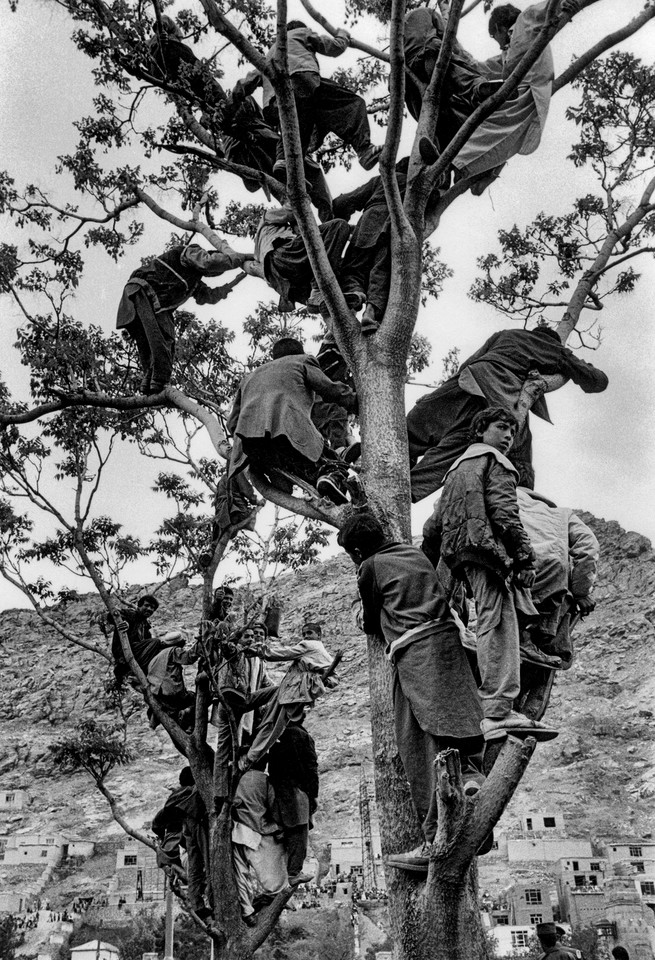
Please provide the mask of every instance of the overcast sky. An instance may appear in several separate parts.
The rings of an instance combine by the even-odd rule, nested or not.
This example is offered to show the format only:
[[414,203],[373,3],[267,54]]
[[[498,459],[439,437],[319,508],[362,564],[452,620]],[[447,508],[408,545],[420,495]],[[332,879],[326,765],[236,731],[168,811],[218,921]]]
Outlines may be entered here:
[[[602,314],[603,339],[597,351],[581,350],[579,354],[608,373],[610,387],[601,395],[585,395],[572,383],[547,398],[553,425],[532,418],[537,489],[560,504],[579,507],[653,537],[655,533],[655,516],[651,506],[655,472],[655,422],[651,410],[654,384],[655,338],[653,331],[655,269],[646,257],[634,264],[643,276],[634,295],[609,302]],[[479,347],[491,333],[511,325],[502,315],[469,299],[466,294],[476,274],[475,258],[496,248],[497,229],[528,223],[539,211],[566,213],[573,198],[593,188],[588,176],[565,159],[576,132],[563,116],[573,94],[563,91],[553,99],[544,138],[537,154],[513,158],[500,179],[481,197],[466,196],[449,208],[433,240],[454,272],[437,304],[431,301],[420,311],[417,329],[433,343],[433,366],[419,378],[429,384],[440,375],[441,359],[451,347],[460,347],[462,360]],[[71,25],[58,5],[21,1],[15,14],[2,10],[4,57],[0,66],[3,95],[0,113],[3,135],[0,167],[10,170],[19,185],[36,182],[57,200],[73,199],[66,177],[54,174],[57,155],[73,150],[77,137],[71,121],[92,112],[93,88],[89,62],[70,42]],[[146,239],[116,265],[99,251],[83,252],[89,266],[74,306],[77,317],[111,332],[122,287],[142,255],[155,252],[164,244],[170,229],[146,214]],[[148,540],[160,518],[156,499],[150,491],[155,468],[144,464],[133,451],[126,451],[110,472],[107,488],[98,506],[124,523],[126,529]],[[640,11],[643,0],[602,0],[589,11],[583,11],[552,45],[558,74],[575,55]],[[236,331],[259,300],[270,300],[266,284],[254,278],[241,284],[226,304],[198,309],[200,317],[219,317]],[[0,334],[3,374],[17,395],[25,396],[26,374],[11,348],[22,317],[13,301],[4,296]],[[460,37],[473,54],[482,59],[497,53],[480,6],[463,22]],[[332,171],[328,178],[334,195],[363,183],[368,176],[355,165],[350,172]],[[225,203],[232,198],[262,201],[236,186],[234,178],[221,172],[211,179]],[[652,23],[626,47],[651,63],[655,45],[655,30]],[[413,527],[416,534],[433,506],[431,497],[413,508]],[[383,31],[373,23],[353,28],[354,35],[370,42]],[[0,584],[1,606],[24,605],[21,598]],[[231,57],[223,58],[228,87],[240,75]],[[427,387],[409,386],[406,400],[410,407]],[[330,0],[329,16],[338,23],[343,0]],[[212,38],[204,42],[200,51],[208,56],[223,43]],[[415,126],[406,120],[403,142],[406,154]],[[322,60],[323,72],[328,76],[341,61]],[[137,579],[155,579],[143,566],[136,571]],[[292,1],[289,16],[307,15]],[[162,108],[154,94],[148,96],[159,116]],[[373,139],[380,143],[384,132],[374,125]],[[191,0],[190,7],[202,15],[199,0]],[[239,249],[248,249],[248,242],[234,241]]]

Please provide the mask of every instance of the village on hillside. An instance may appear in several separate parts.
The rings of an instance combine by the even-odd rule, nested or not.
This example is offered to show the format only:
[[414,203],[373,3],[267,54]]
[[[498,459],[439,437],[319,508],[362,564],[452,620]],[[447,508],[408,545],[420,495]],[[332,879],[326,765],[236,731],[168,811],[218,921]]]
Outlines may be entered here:
[[[619,836],[591,840],[569,836],[565,816],[557,809],[523,810],[519,820],[506,815],[499,824],[493,850],[480,864],[480,906],[486,928],[495,941],[497,957],[521,957],[535,942],[535,926],[553,920],[563,933],[589,928],[597,933],[600,957],[609,957],[612,946],[618,942],[626,946],[632,960],[652,960],[655,956],[655,838]],[[99,936],[97,940],[77,944],[76,932],[81,927],[126,928],[143,910],[165,915],[168,885],[166,873],[157,866],[155,852],[127,836],[101,842],[76,834],[41,831],[29,815],[30,795],[25,789],[0,789],[0,914],[12,915],[22,942],[15,956],[45,960],[118,960],[119,948]],[[392,954],[374,947],[386,940],[388,927],[384,873],[377,816],[370,777],[362,764],[359,797],[352,796],[353,805],[359,807],[359,834],[329,839],[329,859],[313,856],[306,861],[304,871],[315,879],[299,887],[286,912],[335,908],[350,916],[356,955],[384,960]],[[105,869],[98,875],[89,867],[101,859]]]

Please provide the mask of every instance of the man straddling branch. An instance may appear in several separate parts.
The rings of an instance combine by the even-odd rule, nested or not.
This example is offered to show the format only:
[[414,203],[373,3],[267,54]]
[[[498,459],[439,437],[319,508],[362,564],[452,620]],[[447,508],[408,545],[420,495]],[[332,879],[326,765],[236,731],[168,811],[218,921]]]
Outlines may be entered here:
[[292,481],[280,476],[278,471],[288,472],[316,488],[319,494],[340,505],[348,502],[348,465],[329,448],[311,420],[312,407],[317,395],[328,401],[338,403],[348,411],[356,412],[357,400],[354,390],[341,382],[333,382],[322,373],[315,358],[305,355],[303,344],[294,338],[283,338],[273,345],[272,360],[253,370],[241,380],[226,428],[235,437],[229,468],[229,476],[235,475],[248,464],[255,473],[273,474],[272,484],[290,493],[293,486]]
[[517,470],[507,458],[517,427],[517,420],[501,407],[492,407],[477,414],[471,425],[472,444],[450,469],[446,477],[442,495],[428,530],[427,545],[430,555],[440,555],[456,577],[463,579],[476,604],[477,620],[477,654],[483,714],[481,727],[485,740],[503,739],[509,734],[547,740],[557,737],[557,731],[514,710],[513,705],[520,692],[520,636],[517,612],[521,612],[523,618],[537,620],[538,616],[529,592],[535,578],[535,554],[520,520],[516,491]]
[[[366,170],[372,169],[378,161],[383,147],[372,145],[366,103],[361,97],[331,80],[322,77],[316,55],[340,57],[348,47],[349,33],[339,29],[335,37],[316,34],[301,21],[292,19],[287,25],[288,66],[296,107],[302,153],[304,157],[310,148],[318,149],[329,132],[334,133],[355,150],[360,164]],[[241,83],[242,93],[251,93],[260,82],[263,88],[264,115],[268,118],[277,115],[278,108],[274,89],[268,77],[253,70]],[[286,183],[286,164],[282,139],[278,142],[274,176]],[[267,62],[272,64],[277,52],[277,42],[266,53]]]
[[[358,586],[363,608],[362,626],[366,633],[378,636],[385,641],[386,653],[393,666],[393,699],[396,741],[425,841],[418,849],[388,858],[390,866],[417,872],[427,872],[429,848],[437,833],[437,805],[434,761],[440,751],[454,747],[460,754],[465,793],[470,796],[477,794],[484,779],[481,769],[482,737],[480,733],[481,707],[474,677],[435,571],[424,553],[414,545],[389,541],[381,525],[371,513],[363,512],[348,517],[339,534],[338,542],[358,565]],[[491,841],[479,851],[488,852]]]
[[132,272],[125,287],[119,304],[116,327],[126,332],[135,343],[143,374],[139,389],[143,394],[158,394],[170,381],[174,361],[175,345],[174,311],[192,297],[199,304],[215,304],[226,297],[245,274],[241,274],[227,284],[213,288],[202,282],[202,276],[218,276],[227,271],[241,267],[248,273],[248,263],[254,259],[254,254],[235,252],[226,241],[220,240],[220,249],[207,250],[197,244],[176,245]]
[[[267,209],[259,224],[255,238],[255,257],[265,280],[280,296],[280,310],[284,312],[293,309],[296,302],[306,304],[309,311],[315,313],[321,311],[326,320],[330,317],[316,283],[306,247],[297,227],[295,214],[289,206]],[[338,279],[341,271],[342,255],[350,234],[348,224],[343,219],[332,219],[319,225],[319,229],[331,267]],[[351,309],[359,309],[362,301],[358,295],[344,287],[343,291],[346,302]]]

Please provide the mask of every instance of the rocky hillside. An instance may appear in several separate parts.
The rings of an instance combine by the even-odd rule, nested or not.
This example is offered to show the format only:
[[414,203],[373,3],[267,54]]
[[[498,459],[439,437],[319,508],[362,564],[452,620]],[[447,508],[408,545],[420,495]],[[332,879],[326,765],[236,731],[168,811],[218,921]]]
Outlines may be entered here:
[[[600,539],[603,553],[597,612],[577,630],[577,662],[572,670],[559,676],[548,717],[562,730],[558,740],[539,747],[508,814],[521,807],[557,806],[565,812],[571,835],[605,836],[649,831],[655,824],[655,556],[647,539],[607,522],[582,514]],[[109,817],[106,803],[83,774],[61,777],[50,765],[48,747],[74,729],[82,719],[98,715],[100,695],[110,665],[87,651],[70,647],[30,611],[13,610],[0,618],[0,660],[5,691],[0,703],[0,788],[28,788],[32,803],[7,825],[66,830],[102,841],[120,832]],[[305,616],[324,621],[328,647],[346,649],[341,686],[318,703],[307,724],[316,740],[321,762],[321,800],[314,841],[357,833],[359,764],[370,752],[367,670],[364,639],[352,622],[351,605],[355,589],[352,563],[344,556],[281,579],[280,592],[284,607],[284,634],[294,632]],[[135,698],[130,724],[137,761],[112,776],[109,784],[135,826],[150,820],[176,779],[181,760],[162,731],[152,732],[145,722],[143,709]],[[200,615],[200,590],[174,583],[163,589],[155,623],[195,629]],[[90,596],[62,607],[55,614],[70,631],[97,641],[102,639],[94,622],[101,604]]]

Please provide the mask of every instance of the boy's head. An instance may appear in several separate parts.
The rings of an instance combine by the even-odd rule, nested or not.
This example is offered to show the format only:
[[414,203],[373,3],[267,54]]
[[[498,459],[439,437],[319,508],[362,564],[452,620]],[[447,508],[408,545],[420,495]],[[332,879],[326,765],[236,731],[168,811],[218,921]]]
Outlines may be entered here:
[[317,622],[306,622],[302,625],[301,634],[303,639],[310,640],[320,640],[322,632],[321,625]]
[[179,778],[179,782],[181,786],[185,787],[189,786],[193,786],[195,783],[194,777],[192,772],[190,766],[186,766],[180,771]]
[[307,25],[303,22],[299,20],[292,20],[287,23],[287,31],[295,29],[303,28],[307,29]]
[[612,957],[616,960],[630,960],[628,951],[623,947],[619,945],[614,947],[612,951]]
[[500,406],[494,406],[479,412],[473,419],[471,425],[471,441],[485,443],[505,455],[510,451],[518,428],[518,422],[512,414]]
[[503,4],[492,11],[489,20],[488,28],[490,37],[495,40],[504,49],[509,44],[510,36],[509,32],[522,12],[512,4]]
[[544,922],[536,925],[536,933],[542,947],[545,949],[555,946],[557,942],[557,930],[555,922]]
[[545,324],[540,324],[532,332],[542,336],[553,339],[561,343],[562,341],[560,335],[556,329]]
[[337,541],[356,563],[360,563],[377,552],[387,540],[383,527],[371,512],[362,512],[353,515],[346,520],[338,536]]
[[255,642],[260,643],[265,642],[268,636],[268,629],[266,625],[263,621],[253,624],[252,629],[254,636]]
[[273,360],[292,355],[301,355],[305,352],[303,343],[295,338],[285,337],[273,343],[271,355]]

